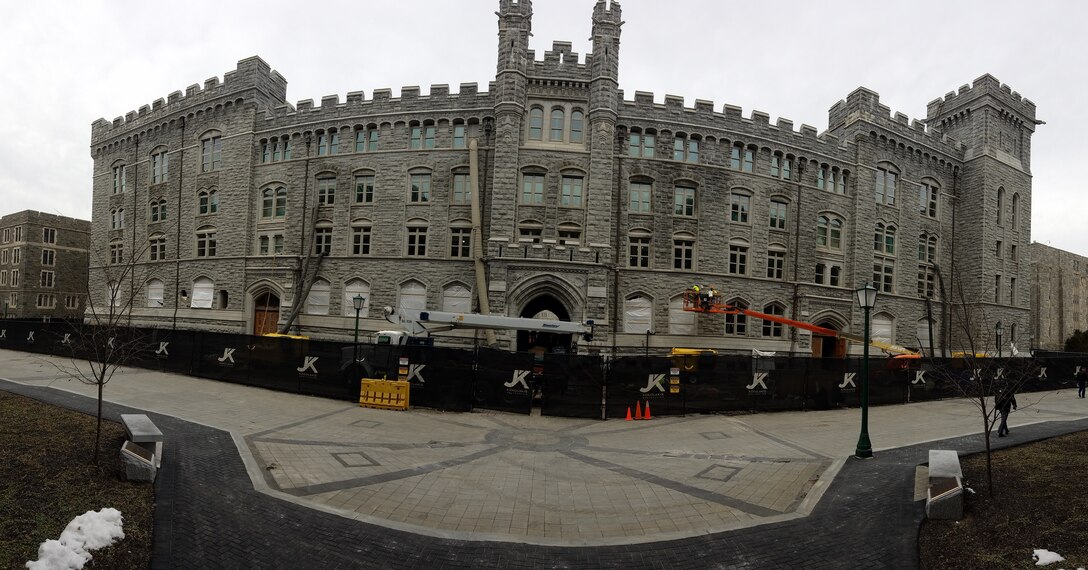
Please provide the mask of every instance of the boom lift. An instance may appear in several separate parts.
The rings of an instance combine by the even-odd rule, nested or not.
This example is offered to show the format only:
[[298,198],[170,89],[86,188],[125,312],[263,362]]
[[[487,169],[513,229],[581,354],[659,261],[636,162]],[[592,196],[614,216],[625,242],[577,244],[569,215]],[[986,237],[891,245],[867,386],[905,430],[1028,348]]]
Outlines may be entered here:
[[[710,287],[697,289],[693,287],[686,290],[683,296],[683,311],[719,314],[742,314],[749,317],[770,321],[810,331],[825,336],[844,339],[858,343],[864,343],[864,337],[816,325],[779,316],[762,313],[727,303],[719,292]],[[908,358],[920,356],[917,352],[901,346],[877,340],[870,339],[870,345],[891,353]]]
[[390,307],[384,307],[386,321],[402,326],[403,331],[379,331],[379,336],[390,336],[390,344],[406,344],[406,337],[463,328],[467,329],[518,330],[564,334],[580,334],[586,340],[592,340],[594,325],[592,319],[582,323],[566,321],[505,316],[406,309],[395,310]]

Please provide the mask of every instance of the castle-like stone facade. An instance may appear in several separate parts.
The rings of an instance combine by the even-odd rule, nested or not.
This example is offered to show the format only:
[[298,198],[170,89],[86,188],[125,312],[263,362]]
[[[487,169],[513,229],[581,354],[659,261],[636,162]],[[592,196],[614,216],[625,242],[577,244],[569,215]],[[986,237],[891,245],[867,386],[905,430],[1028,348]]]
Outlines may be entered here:
[[[596,321],[598,334],[578,350],[627,351],[689,346],[834,355],[845,350],[843,343],[755,319],[683,312],[680,294],[694,283],[714,286],[728,298],[756,310],[859,333],[863,324],[853,289],[875,281],[881,292],[873,317],[874,335],[909,347],[966,350],[964,322],[979,340],[1000,320],[1008,341],[1024,342],[1029,334],[1030,140],[1036,124],[1034,104],[987,74],[931,103],[922,122],[888,110],[873,91],[861,87],[831,106],[827,131],[725,106],[636,92],[631,99],[618,88],[621,22],[619,2],[598,1],[592,12],[592,53],[581,57],[560,41],[539,60],[529,46],[532,0],[499,0],[496,77],[485,92],[465,83],[453,94],[447,86],[404,87],[397,98],[387,89],[288,104],[285,79],[257,57],[241,60],[235,70],[116,119],[92,124],[94,248],[108,253],[113,264],[137,263],[133,281],[115,290],[137,292],[135,318],[165,326],[250,332],[271,330],[301,306],[293,331],[316,337],[351,338],[354,323],[353,296],[366,298],[360,327],[365,333],[389,327],[379,307],[396,306],[528,316],[549,312],[562,319]],[[110,264],[92,267],[92,283],[107,296]],[[528,339],[500,332],[501,343],[524,347]]]
[[87,221],[38,211],[26,210],[0,216],[0,317],[26,319],[78,318],[84,313],[87,293],[90,233],[91,223]]

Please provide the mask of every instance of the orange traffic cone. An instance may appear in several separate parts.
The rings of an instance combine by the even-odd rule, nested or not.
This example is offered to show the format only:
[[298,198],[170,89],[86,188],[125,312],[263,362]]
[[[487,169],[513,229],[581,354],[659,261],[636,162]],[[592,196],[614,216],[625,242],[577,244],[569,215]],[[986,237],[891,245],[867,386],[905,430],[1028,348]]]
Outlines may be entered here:
[[648,420],[652,419],[651,414],[651,410],[649,401],[647,401],[647,402],[644,420]]
[[626,421],[632,421],[632,416],[630,407],[628,407],[627,410]]
[[641,407],[641,402],[636,402],[636,412],[635,419],[640,420],[644,419],[643,418]]

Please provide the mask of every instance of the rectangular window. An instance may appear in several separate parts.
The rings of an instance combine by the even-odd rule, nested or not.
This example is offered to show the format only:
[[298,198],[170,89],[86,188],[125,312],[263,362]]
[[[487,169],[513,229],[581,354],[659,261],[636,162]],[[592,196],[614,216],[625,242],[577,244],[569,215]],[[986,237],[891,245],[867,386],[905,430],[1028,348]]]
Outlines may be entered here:
[[270,236],[263,235],[259,237],[259,255],[268,255],[270,250]]
[[420,149],[422,146],[422,130],[420,126],[412,126],[410,129],[410,149]]
[[781,174],[781,178],[786,180],[790,180],[792,175],[792,159],[787,157],[782,160]]
[[379,150],[379,144],[380,132],[377,128],[368,130],[367,150],[368,152],[375,151]]
[[830,267],[829,278],[829,285],[837,287],[841,285],[841,276],[842,268],[837,265],[833,265]]
[[918,274],[917,293],[919,297],[928,298],[933,298],[935,294],[935,271],[931,266],[921,265],[918,268]]
[[9,259],[9,250],[5,249],[5,250],[0,251],[0,264],[7,264]]
[[835,185],[835,192],[839,194],[846,194],[847,172],[842,172],[837,181]]
[[647,236],[629,236],[629,267],[646,268],[650,267],[650,252],[651,238]]
[[527,243],[540,243],[542,240],[542,229],[537,227],[519,227],[519,241]]
[[74,309],[78,308],[79,304],[79,297],[72,295],[65,295],[65,308],[70,309]]
[[470,204],[471,200],[471,192],[469,175],[462,173],[455,173],[453,176],[453,184],[451,200],[453,204]]
[[694,240],[677,239],[674,240],[673,261],[674,269],[689,270],[693,269],[694,247]]
[[422,257],[426,255],[427,227],[408,227],[408,244],[407,256]]
[[821,190],[825,190],[825,183],[827,175],[827,167],[821,165],[817,170],[817,189]]
[[22,226],[16,226],[14,229],[14,242],[18,242],[22,241]]
[[771,279],[782,280],[784,277],[785,252],[779,251],[769,251],[767,259],[767,277]]
[[417,203],[424,203],[429,202],[431,186],[431,174],[422,173],[420,174],[410,174],[410,202]]
[[748,223],[749,219],[750,201],[750,196],[736,193],[730,194],[730,220],[733,222],[744,223]]
[[578,245],[582,242],[580,241],[581,231],[574,229],[559,229],[558,233],[559,243],[562,245]]
[[877,168],[875,175],[875,194],[877,203],[891,206],[895,205],[895,199],[897,178],[897,174],[888,170],[881,168]]
[[318,255],[322,254],[327,255],[331,255],[332,245],[332,227],[320,227],[315,229],[314,253]]
[[37,294],[37,308],[47,309],[51,309],[55,307],[55,296],[51,294]]
[[771,177],[781,177],[781,158],[776,155],[771,157],[770,171]]
[[652,186],[648,183],[641,183],[631,182],[630,188],[629,213],[651,213],[651,192]]
[[112,170],[113,175],[112,179],[113,185],[113,194],[117,194],[125,192],[127,188],[127,166],[123,165],[122,166],[114,167]]
[[872,281],[875,287],[880,291],[886,293],[894,293],[894,264],[892,260],[877,257],[873,266],[873,277]]
[[110,264],[118,264],[123,262],[123,244],[119,243],[114,243],[109,245],[109,260]]
[[352,228],[352,255],[369,255],[371,246],[371,226],[357,226]]
[[687,162],[695,163],[699,163],[699,141],[694,139],[688,141],[687,148],[687,156],[686,158]]
[[1009,300],[1009,305],[1016,305],[1017,301],[1017,279],[1014,277],[1010,277]]
[[786,227],[786,219],[788,206],[786,203],[778,201],[771,201],[769,211],[769,228],[784,230]]
[[1010,244],[1009,249],[1009,259],[1012,261],[1018,261],[1018,256],[1017,245],[1013,244]]
[[209,172],[219,170],[222,164],[222,139],[218,136],[201,140],[202,164],[202,172]]
[[674,140],[674,154],[673,159],[677,161],[682,161],[698,163],[699,147],[698,140],[679,137]]
[[355,203],[373,203],[374,197],[375,176],[371,175],[360,175],[355,177]]
[[527,205],[542,205],[544,202],[544,176],[536,174],[525,174],[523,177],[523,190],[521,203]]
[[629,136],[629,156],[635,157],[654,158],[655,135],[647,133],[631,133]]
[[359,129],[354,131],[355,143],[355,152],[364,152],[366,149],[366,143],[367,131],[363,129]]
[[748,249],[746,246],[734,245],[729,245],[729,261],[728,270],[730,274],[743,275],[747,275],[747,261]]
[[317,190],[318,204],[321,206],[331,206],[335,204],[336,180],[335,178],[321,178],[317,180]]
[[435,146],[435,126],[432,125],[424,127],[424,149],[433,149]]
[[40,271],[40,287],[45,288],[54,288],[55,275],[53,271]]
[[471,228],[450,228],[450,234],[451,238],[450,257],[459,258],[467,258],[471,256]]
[[562,179],[561,200],[560,205],[566,207],[572,207],[581,208],[583,204],[583,177],[563,176]]
[[934,218],[937,216],[938,195],[938,190],[934,187],[927,183],[923,183],[919,185],[919,213],[924,216]]
[[42,249],[42,259],[41,264],[44,266],[51,266],[55,265],[55,257],[56,253],[55,250],[49,249]]
[[151,240],[150,239],[149,249],[150,261],[161,261],[166,259],[166,242],[165,238],[156,238]]
[[20,278],[19,280],[20,274],[19,269],[11,269],[11,287],[18,287],[20,283]]
[[5,286],[7,285],[8,275],[8,271],[6,270],[0,270],[0,286]]
[[749,149],[744,149],[744,158],[743,160],[742,171],[751,173],[754,169],[754,154],[753,150]]
[[995,275],[994,296],[994,302],[1000,304],[1002,301],[1002,275]]
[[318,135],[318,156],[333,155],[339,152],[339,132],[331,132]]
[[997,240],[995,246],[995,255],[998,259],[1002,258],[1003,252],[1003,243],[1001,240]]
[[20,264],[21,260],[21,249],[17,247],[12,249],[12,265],[16,265]]
[[743,147],[739,145],[735,145],[731,147],[730,164],[730,168],[734,170],[741,170],[741,155],[743,151]]
[[565,120],[565,113],[559,109],[552,109],[550,117],[550,127],[549,140],[554,141],[562,141],[563,139],[564,124]]
[[197,257],[212,257],[216,256],[217,242],[216,231],[203,231],[197,233]]
[[168,156],[166,152],[162,152],[152,155],[152,184],[155,184],[165,182],[168,172]]
[[674,215],[680,216],[691,217],[695,216],[695,188],[678,186],[674,190]]
[[465,148],[465,125],[454,125],[453,132],[452,148]]

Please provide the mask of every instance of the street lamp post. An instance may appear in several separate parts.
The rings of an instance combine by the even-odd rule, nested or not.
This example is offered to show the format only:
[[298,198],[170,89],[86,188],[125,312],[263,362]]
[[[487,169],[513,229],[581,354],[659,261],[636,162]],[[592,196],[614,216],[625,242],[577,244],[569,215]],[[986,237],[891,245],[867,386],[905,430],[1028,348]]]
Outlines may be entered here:
[[360,312],[364,303],[364,298],[358,294],[352,298],[353,306],[355,311],[354,332],[353,355],[353,364],[358,363],[358,341],[359,319]]
[[1003,326],[1001,322],[997,322],[995,326],[995,332],[997,348],[997,352],[998,358],[1002,358],[1002,344]]
[[855,291],[856,297],[859,305],[864,311],[864,325],[863,348],[861,410],[862,408],[861,431],[856,448],[855,455],[860,458],[869,458],[873,456],[871,443],[868,432],[869,369],[870,316],[871,310],[875,304],[878,290],[870,283],[868,283]]

